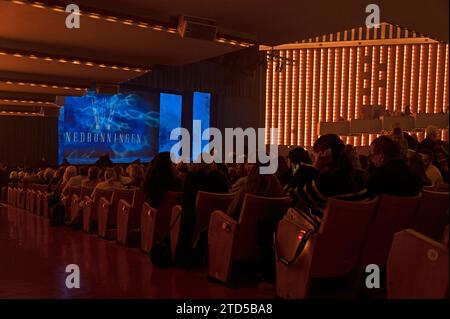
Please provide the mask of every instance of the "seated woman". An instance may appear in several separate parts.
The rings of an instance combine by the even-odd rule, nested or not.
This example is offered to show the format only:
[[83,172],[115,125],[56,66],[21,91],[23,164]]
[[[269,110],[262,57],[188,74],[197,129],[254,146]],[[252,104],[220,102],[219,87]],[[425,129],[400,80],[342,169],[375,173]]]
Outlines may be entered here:
[[109,190],[122,189],[123,185],[118,181],[117,176],[113,168],[106,168],[104,174],[104,181],[97,184],[95,187],[91,196],[91,197],[94,202],[96,198],[96,194],[98,190]]
[[177,172],[174,165],[171,160],[169,152],[163,152],[156,155],[150,164],[150,165],[143,183],[143,188],[146,200],[153,208],[159,208],[160,203],[161,201],[168,191],[181,191],[182,187],[181,181],[177,176]]
[[239,220],[240,213],[245,195],[246,194],[250,194],[259,196],[270,197],[283,197],[283,190],[281,184],[276,175],[272,174],[260,174],[260,164],[254,164],[251,169],[244,184],[238,192],[236,193],[235,198],[228,208],[227,214],[234,218],[235,220]]
[[90,188],[95,188],[95,187],[99,182],[99,168],[95,166],[93,166],[89,168],[88,173],[88,178],[82,182],[81,186],[83,187]]
[[368,195],[364,181],[361,175],[357,173],[348,156],[345,155],[345,146],[343,142],[337,135],[331,134],[326,134],[317,139],[313,147],[313,153],[314,160],[313,165],[317,170],[317,176],[307,181],[303,187],[300,186],[295,189],[295,194],[298,198],[297,206],[301,209],[309,210],[319,223],[323,215],[328,197],[338,197],[342,199],[354,201],[368,199]]

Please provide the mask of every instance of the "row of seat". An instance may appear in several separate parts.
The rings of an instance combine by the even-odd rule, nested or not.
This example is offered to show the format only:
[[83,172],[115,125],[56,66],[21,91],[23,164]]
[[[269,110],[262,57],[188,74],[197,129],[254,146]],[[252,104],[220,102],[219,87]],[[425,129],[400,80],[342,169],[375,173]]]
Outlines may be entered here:
[[[385,195],[367,202],[350,202],[330,198],[319,232],[312,237],[295,263],[287,267],[277,258],[277,295],[284,298],[306,298],[311,278],[340,276],[353,271],[362,275],[363,266],[372,263],[382,266],[386,263],[393,236],[397,232],[410,227],[434,239],[439,239],[448,220],[448,193],[433,192],[424,190],[420,196],[402,198]],[[99,237],[116,240],[119,244],[128,245],[131,239],[140,238],[142,252],[148,253],[155,243],[167,235],[170,225],[171,253],[175,257],[180,231],[180,217],[184,214],[181,206],[182,192],[169,192],[161,202],[159,209],[152,208],[144,199],[143,191],[135,190],[96,191],[95,200],[91,198],[92,189],[82,188],[70,188],[67,197],[63,198],[63,203],[72,221],[82,211],[84,232],[93,233],[96,223]],[[196,222],[191,246],[195,246],[202,231],[208,231],[208,248],[209,276],[225,283],[230,283],[234,260],[253,260],[259,255],[257,227],[264,220],[281,219],[291,204],[290,198],[269,198],[250,195],[245,196],[239,220],[235,220],[225,213],[235,194],[221,194],[198,192],[195,208]],[[26,190],[10,187],[8,191],[8,204],[29,210],[39,215],[48,216],[46,192],[32,186]],[[284,219],[278,225],[276,241],[279,255],[290,259],[298,241],[299,225]]]
[[[295,262],[289,265],[284,264],[282,260],[289,260],[294,254],[302,227],[294,221],[284,219],[279,223],[275,240],[278,250],[279,257],[276,262],[276,290],[279,297],[300,299],[308,297],[311,280],[315,278],[326,278],[350,275],[353,279],[354,290],[361,281],[367,265],[374,264],[380,267],[386,266],[391,245],[395,234],[405,229],[412,228],[430,237],[440,241],[448,220],[448,193],[431,192],[424,190],[421,195],[412,197],[399,197],[384,195],[367,202],[350,202],[332,198],[328,201],[324,216],[319,231],[312,236]],[[442,274],[433,274],[438,277]]]

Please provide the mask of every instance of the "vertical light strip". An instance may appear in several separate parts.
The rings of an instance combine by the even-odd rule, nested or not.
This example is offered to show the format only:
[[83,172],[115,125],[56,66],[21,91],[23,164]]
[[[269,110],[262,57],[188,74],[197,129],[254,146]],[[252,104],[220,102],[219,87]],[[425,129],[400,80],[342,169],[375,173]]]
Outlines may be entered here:
[[326,119],[326,108],[325,110],[326,102],[326,88],[325,81],[326,81],[325,77],[326,73],[325,62],[325,55],[326,49],[321,48],[320,51],[320,69],[319,90],[320,94],[319,99],[319,122],[324,122]]
[[299,68],[300,66],[299,79],[299,114],[298,121],[299,135],[299,139],[298,146],[305,146],[305,132],[304,128],[305,114],[305,75],[306,71],[305,64],[305,57],[306,49],[300,49],[300,61]]
[[305,146],[310,146],[311,136],[311,102],[312,96],[311,92],[312,70],[312,59],[311,57],[312,53],[311,49],[307,49],[306,66],[306,72],[305,101],[306,99],[305,108]]
[[362,106],[366,106],[370,104],[370,97],[366,94],[368,94],[368,91],[371,91],[371,87],[370,83],[371,79],[366,78],[370,75],[371,67],[371,63],[368,63],[367,59],[368,60],[370,48],[369,46],[365,46],[364,48],[363,69],[364,74],[363,79],[363,97]]
[[400,49],[399,45],[395,45],[395,65],[394,86],[394,111],[402,111],[402,107],[399,102],[400,92],[399,93],[400,71]]
[[334,57],[334,49],[332,48],[328,48],[327,72],[327,92],[326,113],[326,122],[330,122],[333,120],[332,117],[333,113],[332,112],[333,108],[332,101],[332,89],[333,85],[332,80],[332,76]]
[[[411,63],[410,58],[411,46],[409,45],[404,45],[403,64],[403,71],[402,92],[401,105],[406,107],[406,105],[410,104],[409,101],[410,101],[409,92],[411,77],[410,70],[411,72]],[[411,106],[410,109],[411,111]]]
[[333,106],[333,121],[337,121],[339,117],[340,111],[340,96],[341,74],[341,60],[342,48],[335,48],[334,67],[334,73]]
[[292,74],[292,69],[291,54],[292,50],[286,50],[286,62],[285,66],[286,70],[285,75],[285,97],[284,120],[284,145],[290,145],[290,138],[291,128],[290,124],[292,101],[291,102],[292,80],[291,82]]
[[310,145],[313,145],[318,136],[317,131],[317,112],[319,101],[318,102],[319,96],[319,86],[317,81],[318,79],[318,73],[321,71],[317,68],[319,67],[318,60],[318,56],[319,52],[318,49],[313,49],[313,64],[312,87],[312,93],[311,116],[311,138]]
[[410,101],[411,111],[414,113],[419,113],[418,105],[417,101],[418,85],[419,72],[420,66],[419,64],[418,45],[412,45],[411,64],[411,76],[410,97]]
[[348,109],[348,95],[346,94],[348,91],[348,83],[349,77],[348,79],[349,59],[349,48],[343,48],[342,50],[341,48],[342,55],[341,70],[342,68],[341,77],[341,82],[340,105],[340,110],[339,117],[346,120],[347,119]]
[[294,65],[293,66],[293,79],[292,102],[292,108],[291,125],[292,129],[291,136],[291,140],[293,145],[298,145],[298,89],[298,81],[299,75],[298,71],[299,67],[298,58],[298,54],[299,50],[295,49],[293,52]]
[[436,77],[436,44],[428,44],[428,61],[427,74],[426,107],[426,113],[433,113],[437,112],[437,105],[434,105],[435,83],[433,76]]
[[444,63],[443,56],[443,48],[445,51],[445,49],[444,45],[440,44],[437,45],[436,67],[435,89],[435,97],[434,101],[435,107],[435,113],[441,112],[443,110],[442,107],[442,92],[443,68],[445,61]]
[[376,81],[378,77],[378,66],[377,68],[378,61],[378,57],[377,46],[372,46],[372,59],[371,68],[372,66],[371,73],[371,84],[370,105],[375,105],[377,104],[377,100],[378,94],[377,96],[378,91],[376,83]]
[[[356,60],[357,58],[356,67],[356,84],[355,105],[355,114],[354,118],[359,119],[361,115],[361,104],[362,98],[361,94],[362,82],[362,65],[363,61],[362,60],[363,50],[361,47],[357,47],[357,53]],[[361,146],[361,139],[359,135],[358,137],[356,137],[354,142],[354,146]]]
[[[285,95],[284,93],[285,87],[284,83],[285,79],[285,75],[286,67],[281,66],[281,73],[279,68],[278,73],[279,73],[278,84],[278,93],[279,97],[278,118],[278,127],[279,131],[278,142],[279,145],[284,145],[284,123]],[[285,59],[285,50],[280,50],[279,52],[281,59],[282,62],[284,57]]]
[[386,88],[386,104],[387,108],[392,115],[393,109],[393,95],[394,97],[393,91],[394,85],[393,87],[394,82],[393,79],[394,69],[393,52],[394,48],[391,44],[391,46],[388,46],[387,67]]
[[[275,60],[273,63],[273,73],[272,71],[273,77],[273,89],[274,87],[272,94],[273,101],[272,102],[272,128],[279,128],[278,125],[278,118],[279,98],[279,93],[278,95],[279,87],[279,83],[278,79],[279,77],[279,73],[277,69],[277,63]],[[278,133],[281,134],[281,132]]]
[[265,142],[266,144],[270,144],[269,135],[271,125],[272,109],[272,94],[273,90],[272,83],[272,70],[273,66],[272,65],[273,62],[268,58],[268,52],[266,55],[266,61],[267,65],[266,72],[266,87],[265,100],[266,104],[265,121]]
[[386,46],[381,46],[380,49],[380,53],[379,62],[382,67],[382,70],[377,71],[378,75],[378,79],[383,85],[377,84],[379,85],[378,90],[378,102],[384,109],[386,106],[386,87],[387,79],[386,81],[387,75],[387,50]]
[[[355,118],[355,96],[356,84],[355,86],[356,78],[356,50],[355,46],[350,48],[349,76],[349,80],[348,101],[348,107],[347,120],[351,120]],[[349,140],[348,143],[353,144],[354,144],[354,140],[353,136],[349,136]]]
[[420,59],[419,68],[419,73],[418,100],[418,112],[423,113],[426,111],[424,103],[424,99],[426,82],[425,66],[426,68],[425,53],[425,45],[421,44],[420,47],[420,54],[419,61]]
[[446,44],[445,49],[445,59],[444,76],[444,80],[443,99],[443,111],[446,112],[448,111],[449,95],[449,60],[448,62],[449,56],[449,44]]

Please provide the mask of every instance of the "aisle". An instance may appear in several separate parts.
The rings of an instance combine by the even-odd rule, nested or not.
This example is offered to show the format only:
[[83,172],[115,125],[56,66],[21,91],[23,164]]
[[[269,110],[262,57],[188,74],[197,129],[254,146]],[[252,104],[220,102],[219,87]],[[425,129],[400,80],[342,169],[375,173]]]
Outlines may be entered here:
[[[118,245],[114,242],[100,239],[95,235],[90,235],[64,227],[49,227],[46,219],[27,212],[0,204],[0,298],[171,298],[273,298],[273,292],[252,287],[241,287],[237,289],[231,289],[206,281],[206,271],[186,271],[178,268],[164,269],[153,269],[148,256],[141,254],[137,248],[130,249]],[[68,289],[65,284],[66,278],[69,274],[65,270],[67,264],[77,264],[80,269],[80,289]]]

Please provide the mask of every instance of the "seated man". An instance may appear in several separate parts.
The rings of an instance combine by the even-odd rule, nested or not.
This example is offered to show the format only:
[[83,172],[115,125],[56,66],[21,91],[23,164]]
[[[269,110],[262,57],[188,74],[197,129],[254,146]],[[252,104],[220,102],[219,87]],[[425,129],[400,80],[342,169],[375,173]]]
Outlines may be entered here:
[[414,196],[419,194],[423,186],[423,182],[420,177],[409,167],[401,154],[400,145],[388,136],[380,136],[372,142],[371,147],[370,160],[376,168],[370,173],[367,186],[369,194],[373,195],[378,194],[385,194],[397,196]]

